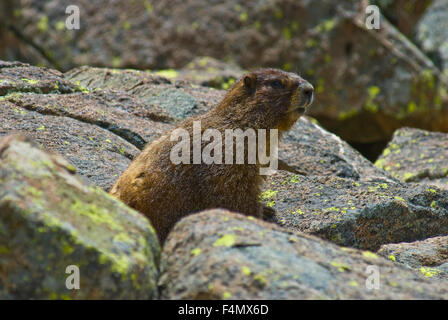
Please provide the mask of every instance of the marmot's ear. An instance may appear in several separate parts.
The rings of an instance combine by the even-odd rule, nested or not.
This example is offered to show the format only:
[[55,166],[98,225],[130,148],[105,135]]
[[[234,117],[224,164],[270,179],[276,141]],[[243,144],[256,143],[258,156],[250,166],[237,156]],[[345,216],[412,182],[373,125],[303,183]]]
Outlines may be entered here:
[[244,85],[247,90],[252,93],[253,92],[255,91],[256,85],[256,77],[253,75],[246,75],[244,78]]

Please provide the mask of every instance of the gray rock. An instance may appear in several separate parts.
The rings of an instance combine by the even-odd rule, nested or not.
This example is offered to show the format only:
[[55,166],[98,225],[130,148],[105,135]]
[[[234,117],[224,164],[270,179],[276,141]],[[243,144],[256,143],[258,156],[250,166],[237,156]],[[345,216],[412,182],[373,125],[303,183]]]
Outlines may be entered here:
[[436,237],[410,243],[387,244],[382,246],[378,252],[378,254],[387,258],[392,261],[402,264],[414,270],[424,276],[438,281],[448,279],[448,237],[444,236],[445,237]]
[[[75,173],[75,168],[60,156],[44,152],[25,137],[9,136],[0,141],[0,298],[5,299],[148,299],[157,297],[156,282],[160,249],[154,230],[147,219],[110,196],[97,187],[89,187],[81,182]],[[65,282],[72,272],[66,273],[66,268],[71,265],[78,266],[80,274],[80,290],[68,290]]]
[[285,133],[280,144],[279,153],[279,158],[287,163],[293,170],[288,170],[292,172],[296,171],[308,175],[327,176],[329,177],[334,176],[352,179],[356,181],[366,181],[398,182],[393,177],[383,170],[375,166],[347,143],[337,136],[325,130],[311,118],[303,117],[291,128],[289,132]]
[[313,234],[340,245],[377,251],[382,244],[419,240],[434,236],[448,234],[448,191],[439,189],[437,187],[417,186],[410,188],[402,183],[377,181],[356,181],[352,179],[324,176],[299,176],[282,170],[268,178],[264,191],[260,196],[263,203],[277,212],[272,221],[286,228]]
[[151,141],[172,126],[169,119],[161,115],[163,110],[146,105],[144,101],[123,92],[107,90],[89,90],[81,85],[63,78],[62,74],[54,70],[39,68],[19,63],[0,62],[0,136],[18,131],[31,137],[49,149],[64,155],[78,169],[80,174],[92,183],[108,190],[133,158],[146,143]]
[[[178,71],[174,70],[166,70],[162,72],[148,72],[133,70],[125,70],[85,67],[81,67],[69,71],[65,75],[66,78],[87,88],[94,91],[99,90],[117,91],[128,94],[144,103],[148,111],[147,116],[156,121],[172,122],[174,120],[178,120],[205,112],[218,103],[225,93],[222,91],[203,87],[185,80],[180,76]],[[182,75],[186,78],[189,76]]]
[[436,64],[448,77],[448,0],[435,0],[432,5],[428,8],[416,27],[416,38],[421,48]]
[[407,183],[418,183],[438,186],[440,188],[448,189],[448,135],[444,133],[432,132],[409,128],[402,128],[395,132],[393,138],[375,163],[377,167],[384,169],[393,176]]
[[425,12],[430,5],[432,4],[433,0],[373,0],[372,2],[380,7],[382,14],[384,14],[389,21],[396,26],[398,30],[406,36],[410,38],[412,37],[415,30],[416,21],[418,21]]
[[[274,225],[223,210],[211,210],[187,217],[178,223],[168,238],[162,254],[160,285],[162,298],[167,299],[352,299],[446,299],[448,295],[448,287],[446,282],[434,283],[371,252],[344,248],[304,234],[288,232]],[[371,274],[367,267],[376,268],[380,272],[379,289],[368,289],[366,285],[367,279]]]

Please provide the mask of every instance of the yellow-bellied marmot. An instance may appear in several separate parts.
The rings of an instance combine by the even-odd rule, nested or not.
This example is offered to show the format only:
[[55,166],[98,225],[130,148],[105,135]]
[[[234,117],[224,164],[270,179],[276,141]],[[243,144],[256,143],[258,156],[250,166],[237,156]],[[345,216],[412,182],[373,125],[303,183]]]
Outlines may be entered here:
[[[171,131],[150,144],[137,156],[111,189],[110,193],[148,217],[156,230],[162,244],[173,225],[184,216],[210,208],[224,208],[250,216],[261,217],[263,207],[258,199],[263,180],[259,173],[261,165],[258,161],[252,164],[247,162],[248,158],[247,147],[244,156],[245,164],[225,164],[207,163],[195,164],[174,164],[170,157],[173,148],[179,141],[171,141]],[[224,137],[226,129],[267,129],[278,129],[279,133],[289,130],[312,102],[313,98],[313,87],[305,80],[295,74],[273,69],[261,69],[245,75],[230,88],[223,100],[214,108],[202,115],[187,119],[178,126],[187,131],[191,139],[193,135],[193,121],[200,121],[202,134],[207,129],[217,129]],[[201,141],[202,149],[211,142]],[[269,154],[269,143],[267,144],[267,154]],[[269,132],[266,136],[269,142]],[[222,149],[225,148],[223,140]]]

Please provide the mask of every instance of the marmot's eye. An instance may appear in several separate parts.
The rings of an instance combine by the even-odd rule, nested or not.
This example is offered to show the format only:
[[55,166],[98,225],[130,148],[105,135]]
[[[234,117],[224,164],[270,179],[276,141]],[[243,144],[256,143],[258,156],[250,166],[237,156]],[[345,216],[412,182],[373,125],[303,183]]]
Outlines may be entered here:
[[272,88],[276,89],[280,89],[284,88],[284,86],[282,82],[278,80],[275,80],[270,83],[270,84]]

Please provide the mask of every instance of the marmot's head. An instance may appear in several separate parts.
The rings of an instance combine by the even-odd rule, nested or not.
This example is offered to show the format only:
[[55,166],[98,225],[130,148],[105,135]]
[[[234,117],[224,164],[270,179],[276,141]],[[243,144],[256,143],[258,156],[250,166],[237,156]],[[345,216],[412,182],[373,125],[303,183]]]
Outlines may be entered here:
[[224,100],[231,104],[230,99],[238,102],[238,109],[234,111],[244,114],[249,123],[253,122],[258,128],[275,129],[282,131],[289,130],[299,117],[304,114],[313,101],[314,89],[311,84],[296,74],[282,71],[277,69],[259,69],[245,75],[232,87]]

